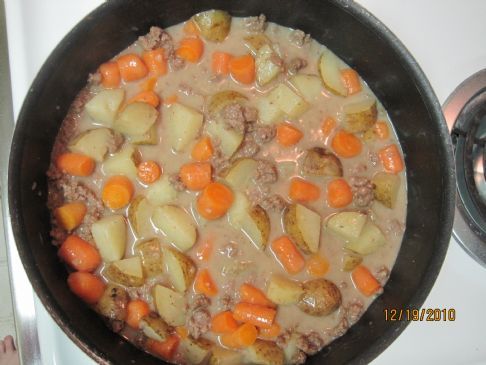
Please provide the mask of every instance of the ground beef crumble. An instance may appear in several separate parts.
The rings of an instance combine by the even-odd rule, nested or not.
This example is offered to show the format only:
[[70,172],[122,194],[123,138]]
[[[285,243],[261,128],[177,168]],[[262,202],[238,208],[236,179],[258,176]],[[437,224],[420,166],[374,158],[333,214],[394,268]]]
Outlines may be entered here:
[[255,181],[257,185],[264,184],[270,184],[276,182],[278,178],[278,173],[275,164],[269,161],[265,160],[259,160],[257,165],[255,177]]
[[204,295],[200,294],[195,297],[193,301],[190,305],[188,310],[190,314],[187,319],[186,323],[189,333],[194,339],[198,339],[202,335],[209,331],[211,322],[211,316],[208,308],[211,303],[210,299]]
[[185,185],[182,181],[179,175],[179,174],[176,173],[169,176],[169,182],[176,191],[180,192],[185,191],[187,187]]
[[353,200],[356,206],[361,207],[365,207],[370,205],[374,198],[374,194],[373,189],[374,189],[374,185],[368,178],[360,176],[351,176],[349,180],[353,194]]
[[287,65],[287,69],[291,74],[295,74],[296,73],[300,70],[306,67],[308,63],[307,62],[305,59],[299,58],[298,57],[296,58],[291,59]]
[[267,25],[266,21],[266,17],[263,13],[258,16],[250,17],[245,19],[245,27],[248,32],[253,33],[261,33],[265,31]]
[[287,203],[280,195],[274,194],[265,198],[258,203],[263,209],[267,210],[280,212],[281,211],[287,206]]
[[307,334],[301,334],[297,339],[296,346],[307,355],[312,355],[316,353],[321,350],[325,343],[325,342],[317,332],[312,331]]
[[175,50],[174,43],[171,36],[164,30],[160,27],[152,26],[149,31],[149,33],[143,36],[139,37],[138,41],[142,47],[146,50],[152,50],[158,48],[164,48],[166,56],[172,69],[175,70],[179,70],[185,66],[185,61],[176,55]]
[[292,31],[289,35],[289,41],[295,45],[299,47],[301,47],[304,45],[309,43],[311,39],[310,35],[305,33],[301,30],[296,29]]

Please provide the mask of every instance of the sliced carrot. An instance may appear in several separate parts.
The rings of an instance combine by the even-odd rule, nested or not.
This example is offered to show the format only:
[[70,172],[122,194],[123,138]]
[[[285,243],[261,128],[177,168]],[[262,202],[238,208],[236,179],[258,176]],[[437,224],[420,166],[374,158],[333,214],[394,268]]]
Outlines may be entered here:
[[183,28],[183,32],[187,35],[199,35],[200,33],[199,29],[193,20],[192,19],[187,21],[186,22]]
[[229,65],[229,70],[232,77],[237,81],[243,84],[250,84],[254,82],[255,78],[255,60],[250,54],[238,57],[234,57],[230,60]]
[[85,204],[81,202],[71,202],[63,205],[55,209],[54,213],[56,220],[60,223],[62,227],[68,231],[71,231],[79,226],[82,222],[87,211],[87,208]]
[[130,202],[132,197],[134,193],[134,188],[132,183],[127,177],[123,176],[111,176],[108,180],[104,186],[102,192],[102,200],[105,205],[109,208],[114,210],[122,208],[126,206]]
[[70,289],[73,293],[84,301],[89,304],[96,304],[99,300],[103,294],[105,289],[105,285],[102,280],[98,277],[90,273],[84,272],[74,272],[68,275],[67,282]]
[[195,145],[192,150],[191,155],[192,158],[197,161],[205,161],[209,160],[212,156],[214,152],[210,137],[206,136],[203,136]]
[[192,63],[196,63],[200,60],[204,50],[204,44],[199,37],[193,37],[189,38],[183,38],[179,44],[179,48],[176,51],[177,56],[187,61]]
[[150,73],[151,74],[158,77],[167,74],[167,60],[165,57],[165,52],[163,48],[158,48],[156,49],[147,51],[143,51],[142,58]]
[[141,58],[137,55],[132,53],[133,54],[126,54],[121,56],[116,59],[120,72],[121,77],[125,82],[129,82],[141,79],[147,76],[149,70]]
[[341,130],[336,133],[336,134],[332,140],[331,145],[335,152],[341,157],[348,158],[356,156],[360,154],[362,149],[362,144],[359,138],[352,134]]
[[352,279],[354,284],[359,291],[366,296],[370,296],[377,292],[381,287],[380,283],[377,280],[371,273],[367,267],[363,265],[359,265],[351,272]]
[[248,323],[244,323],[236,330],[232,333],[220,335],[220,341],[222,345],[231,348],[235,349],[244,348],[251,346],[256,340],[258,335],[258,331],[256,327],[252,324]]
[[152,91],[154,90],[157,83],[157,77],[149,77],[151,78],[147,78],[147,79],[140,83],[140,90],[143,91]]
[[150,184],[156,181],[161,177],[162,171],[159,165],[154,161],[150,160],[146,161],[140,163],[137,167],[137,175],[140,180],[141,181],[146,184]]
[[196,252],[196,258],[201,261],[206,263],[209,259],[211,255],[213,248],[212,242],[208,240],[207,240],[202,243]]
[[212,177],[212,167],[210,163],[206,162],[197,162],[193,163],[189,163],[182,165],[179,171],[179,177],[186,187],[190,190],[198,191],[203,189],[211,183]]
[[292,200],[300,202],[309,202],[318,200],[320,196],[320,188],[316,185],[301,178],[292,178],[289,189],[289,196]]
[[171,335],[164,341],[157,341],[149,338],[146,343],[149,351],[162,358],[167,360],[171,360],[174,356],[176,352],[180,342],[179,337],[175,335]]
[[336,126],[336,120],[332,117],[327,117],[323,122],[321,128],[323,135],[326,137],[330,135],[332,131]]
[[354,70],[350,68],[341,71],[341,78],[347,90],[349,96],[357,93],[361,91],[362,89],[361,83],[360,80],[358,73]]
[[400,172],[404,169],[404,164],[399,150],[396,144],[391,144],[379,150],[378,155],[381,162],[385,170],[385,171],[396,174]]
[[169,97],[165,98],[164,103],[167,105],[171,105],[177,102],[178,100],[178,96],[174,94],[175,95],[170,95]]
[[194,288],[197,293],[204,294],[211,297],[217,294],[218,290],[216,286],[208,269],[199,270],[194,281]]
[[175,330],[177,334],[180,339],[187,339],[189,336],[189,332],[187,328],[188,327],[182,326],[177,326],[175,329]]
[[234,198],[233,192],[224,184],[216,182],[212,182],[204,188],[203,192],[199,196],[197,200],[196,207],[200,215],[206,219],[211,220],[218,219],[224,215],[232,205]]
[[102,64],[101,64],[99,68],[99,72],[101,76],[101,84],[106,88],[117,88],[119,85],[121,80],[120,71],[117,62],[107,62]]
[[215,51],[212,56],[212,70],[213,74],[217,75],[221,75],[225,76],[229,74],[229,65],[232,58],[232,55],[228,53],[224,52]]
[[130,99],[128,100],[128,104],[135,102],[143,102],[148,104],[156,108],[158,107],[160,103],[160,99],[158,95],[153,91],[142,91],[134,96]]
[[240,302],[234,306],[233,316],[237,321],[242,322],[249,323],[262,328],[270,328],[274,321],[276,314],[276,309],[264,306],[253,304]]
[[275,338],[280,335],[281,331],[281,327],[278,323],[274,322],[271,327],[267,328],[260,328],[259,331],[259,336],[263,338],[270,339]]
[[292,241],[286,236],[281,236],[273,241],[271,245],[272,250],[282,265],[288,273],[293,274],[299,273],[303,269],[305,265],[305,261],[303,256],[298,250]]
[[71,267],[77,271],[88,272],[94,271],[101,263],[101,257],[97,249],[93,245],[86,241],[75,235],[70,235],[63,242],[58,251],[58,256]]
[[328,260],[324,257],[318,254],[314,254],[308,259],[307,264],[307,271],[311,276],[318,277],[324,276],[328,271],[330,265]]
[[56,166],[63,172],[75,176],[88,176],[92,174],[95,168],[95,161],[90,157],[82,154],[74,153],[64,153],[59,155],[56,161]]
[[384,121],[377,121],[374,126],[373,129],[374,132],[376,136],[380,139],[384,140],[389,138],[389,129],[387,123]]
[[298,143],[302,139],[303,135],[302,131],[288,123],[282,123],[277,126],[276,131],[277,141],[280,145],[288,147],[288,146],[292,146]]
[[138,329],[142,318],[150,313],[150,307],[145,301],[141,300],[133,300],[128,303],[127,308],[127,315],[125,321],[129,326],[135,329]]
[[327,188],[327,201],[329,206],[335,208],[341,208],[346,206],[351,203],[353,198],[353,194],[351,188],[347,182],[343,178],[335,179],[328,183]]
[[268,299],[264,293],[259,289],[254,286],[247,283],[244,283],[240,288],[239,292],[240,294],[240,300],[245,303],[256,304],[269,307],[275,307],[275,305],[272,301]]
[[231,312],[229,311],[225,311],[217,314],[212,318],[211,323],[211,330],[216,333],[231,333],[238,329],[238,325]]

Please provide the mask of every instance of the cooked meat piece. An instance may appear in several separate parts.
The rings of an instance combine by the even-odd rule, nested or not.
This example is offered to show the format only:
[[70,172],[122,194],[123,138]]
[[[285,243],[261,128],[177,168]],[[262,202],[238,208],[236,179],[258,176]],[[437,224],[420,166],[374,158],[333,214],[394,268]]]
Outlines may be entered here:
[[259,160],[258,163],[255,176],[255,181],[257,185],[275,183],[278,179],[278,173],[274,163],[266,160]]
[[205,307],[199,307],[193,310],[186,323],[189,333],[194,339],[198,339],[202,335],[206,333],[210,330],[211,324],[211,316],[209,310]]
[[259,204],[262,208],[266,210],[270,210],[279,212],[283,210],[287,205],[287,203],[280,195],[274,194],[273,194],[259,202]]
[[366,172],[368,168],[367,164],[361,163],[355,166],[351,169],[351,174],[362,174]]
[[202,307],[207,307],[211,304],[211,300],[208,297],[203,294],[199,294],[195,296],[190,304],[190,309],[193,310]]
[[307,355],[302,351],[298,350],[290,360],[290,364],[293,365],[300,365],[305,364],[307,357]]
[[170,184],[174,187],[174,189],[180,192],[185,191],[187,187],[185,185],[182,181],[179,175],[179,174],[176,173],[169,176],[169,180]]
[[146,50],[151,50],[162,47],[167,50],[173,50],[173,43],[172,38],[166,31],[159,27],[153,26],[150,29],[148,34],[139,37],[139,42],[142,47]]
[[185,65],[185,60],[181,58],[179,58],[173,51],[168,58],[171,69],[175,71],[182,69]]
[[300,58],[297,57],[290,60],[287,66],[287,70],[291,73],[294,74],[296,73],[307,66],[308,62],[304,59]]
[[307,334],[301,334],[297,339],[296,346],[307,355],[312,355],[318,352],[323,347],[325,343],[324,341],[317,332],[313,331]]
[[96,73],[90,73],[88,77],[88,84],[92,85],[96,85],[101,83],[101,78],[102,80],[101,74],[98,72],[94,72]]
[[356,298],[349,303],[344,308],[346,314],[346,318],[349,325],[352,325],[357,322],[363,313],[363,306],[364,308],[363,302],[359,299]]
[[228,129],[232,129],[240,133],[244,133],[246,129],[246,121],[244,113],[244,109],[242,105],[238,103],[233,103],[224,107],[221,111],[221,115],[225,124]]
[[122,134],[118,132],[114,131],[113,134],[113,138],[108,139],[108,151],[111,155],[112,154],[118,151],[122,145],[124,141],[124,138]]
[[377,153],[369,151],[368,154],[368,159],[371,165],[373,166],[377,166],[379,163],[379,158],[377,154]]
[[243,111],[244,117],[247,122],[253,122],[257,121],[258,117],[258,111],[257,109],[253,107],[245,106],[243,109]]
[[214,152],[212,157],[211,158],[211,162],[213,169],[216,175],[227,169],[231,166],[231,163],[229,159],[222,154],[220,149],[218,148],[217,147],[216,143],[213,143],[214,148]]
[[249,33],[261,33],[265,31],[267,25],[266,22],[266,17],[264,14],[260,14],[262,15],[246,18],[245,21],[245,27]]
[[264,125],[259,124],[255,122],[252,129],[251,132],[250,132],[254,140],[257,144],[264,144],[269,142],[274,138],[276,134],[276,130],[274,126]]
[[374,275],[375,277],[382,286],[384,286],[386,283],[390,275],[390,271],[389,268],[383,265],[378,269]]
[[349,327],[349,324],[346,318],[344,317],[342,317],[338,324],[330,330],[330,335],[333,339],[341,336],[346,332]]
[[110,319],[109,318],[107,322],[109,327],[113,332],[117,333],[121,332],[124,328],[125,326],[125,322],[122,320]]
[[237,256],[239,253],[238,245],[234,242],[229,242],[221,247],[218,251],[221,254],[229,258],[233,258]]
[[224,293],[218,300],[218,305],[219,311],[224,311],[231,310],[233,307],[235,303],[235,299],[228,293]]
[[370,205],[374,198],[374,194],[373,189],[374,185],[368,178],[359,176],[352,176],[349,180],[353,194],[353,200],[357,207],[365,207]]
[[292,335],[293,331],[294,330],[287,329],[277,337],[275,341],[276,341],[276,343],[279,347],[284,348],[286,347]]
[[309,43],[311,38],[309,34],[305,34],[302,30],[296,30],[292,31],[289,36],[289,41],[295,45],[299,47],[301,47],[306,44]]
[[253,137],[250,133],[246,133],[244,138],[239,148],[235,153],[234,155],[234,159],[242,158],[246,158],[255,156],[259,151],[260,149],[259,145],[255,141]]

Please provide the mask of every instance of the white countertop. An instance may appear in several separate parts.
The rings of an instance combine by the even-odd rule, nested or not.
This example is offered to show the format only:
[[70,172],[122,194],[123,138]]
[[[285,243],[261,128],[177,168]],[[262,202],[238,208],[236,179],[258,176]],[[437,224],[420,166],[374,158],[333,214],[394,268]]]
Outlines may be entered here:
[[[441,104],[459,83],[475,72],[486,67],[486,47],[484,41],[486,30],[486,0],[410,0],[406,1],[390,0],[362,0],[358,1],[371,11],[398,36],[415,57],[429,79]],[[460,364],[486,364],[486,343],[484,333],[486,326],[486,316],[482,313],[486,307],[486,270],[466,254],[453,240],[435,286],[425,303],[424,308],[455,309],[457,319],[453,322],[412,322],[395,342],[372,363],[376,365],[393,364],[397,365],[441,363],[445,365]],[[102,0],[6,0],[7,22],[9,38],[10,64],[13,88],[14,112],[17,117],[23,99],[35,75],[50,52],[69,30],[86,14],[100,4]],[[52,321],[38,301],[36,307],[43,364],[93,364],[62,332]]]

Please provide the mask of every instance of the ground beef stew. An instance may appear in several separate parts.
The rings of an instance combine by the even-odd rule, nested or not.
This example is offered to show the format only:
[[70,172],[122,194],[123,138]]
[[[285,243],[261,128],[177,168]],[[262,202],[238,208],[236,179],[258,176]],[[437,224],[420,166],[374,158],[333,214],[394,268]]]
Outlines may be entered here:
[[74,101],[55,142],[48,174],[53,243],[59,247],[59,256],[69,269],[68,285],[72,291],[105,318],[111,328],[143,350],[176,364],[301,364],[352,326],[383,289],[398,252],[403,235],[406,210],[406,185],[404,165],[400,147],[386,111],[359,75],[330,51],[303,32],[266,22],[265,17],[233,18],[226,12],[212,10],[195,15],[190,20],[164,30],[156,26],[113,59],[101,65]]

